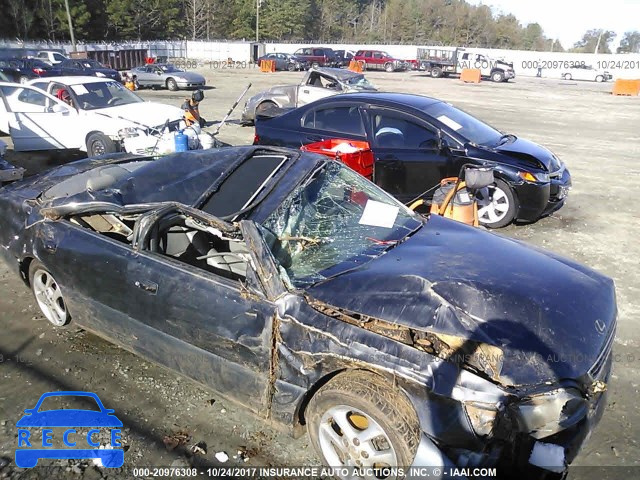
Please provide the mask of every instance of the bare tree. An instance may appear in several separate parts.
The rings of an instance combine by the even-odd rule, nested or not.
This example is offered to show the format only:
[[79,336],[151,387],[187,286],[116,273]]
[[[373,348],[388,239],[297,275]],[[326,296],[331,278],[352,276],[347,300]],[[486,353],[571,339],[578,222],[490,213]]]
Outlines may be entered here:
[[28,6],[24,0],[8,0],[9,12],[10,15],[14,20],[19,38],[26,40],[35,18],[35,13],[33,9]]
[[209,33],[209,26],[211,7],[209,0],[185,0],[185,8],[187,28],[190,33],[192,40],[208,37]]

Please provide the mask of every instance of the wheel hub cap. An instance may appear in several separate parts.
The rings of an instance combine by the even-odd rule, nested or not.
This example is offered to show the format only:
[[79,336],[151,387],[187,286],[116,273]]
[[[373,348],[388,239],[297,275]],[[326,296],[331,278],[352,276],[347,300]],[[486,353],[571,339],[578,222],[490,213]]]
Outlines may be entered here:
[[57,326],[63,326],[67,318],[66,306],[59,287],[52,275],[43,270],[37,270],[33,279],[33,289],[38,304],[42,312],[49,321]]
[[[352,407],[344,405],[340,405],[331,408],[322,417],[319,430],[319,443],[324,456],[328,464],[332,466],[364,467],[381,468],[396,467],[398,462],[396,453],[387,434],[379,424],[370,416]],[[390,477],[379,477],[389,479]]]

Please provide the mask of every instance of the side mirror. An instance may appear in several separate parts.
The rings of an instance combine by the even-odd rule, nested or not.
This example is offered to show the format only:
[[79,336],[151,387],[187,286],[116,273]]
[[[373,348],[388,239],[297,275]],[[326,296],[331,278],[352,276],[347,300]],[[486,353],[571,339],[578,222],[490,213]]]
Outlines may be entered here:
[[55,113],[59,113],[63,115],[69,115],[70,111],[69,108],[59,104],[54,104],[50,109],[51,112]]

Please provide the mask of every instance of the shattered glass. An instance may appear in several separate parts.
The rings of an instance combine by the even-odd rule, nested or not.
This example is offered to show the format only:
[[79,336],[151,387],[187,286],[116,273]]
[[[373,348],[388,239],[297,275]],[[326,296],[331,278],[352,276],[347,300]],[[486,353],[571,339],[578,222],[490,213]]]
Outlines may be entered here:
[[366,179],[337,162],[330,162],[314,173],[302,186],[292,192],[282,204],[263,222],[263,227],[273,234],[272,242],[268,242],[275,257],[285,269],[291,282],[298,287],[304,287],[362,264],[382,254],[397,244],[422,225],[420,217]]

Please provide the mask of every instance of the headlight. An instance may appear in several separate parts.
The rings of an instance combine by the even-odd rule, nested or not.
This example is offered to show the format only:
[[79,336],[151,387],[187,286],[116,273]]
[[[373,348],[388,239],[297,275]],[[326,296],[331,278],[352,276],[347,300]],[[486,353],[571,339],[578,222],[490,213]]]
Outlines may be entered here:
[[96,76],[101,77],[106,77],[106,75],[104,73],[100,72],[96,72]]
[[578,390],[561,388],[546,393],[533,396],[519,405],[519,410],[523,424],[529,433],[536,439],[544,438],[555,434],[578,423],[587,414],[588,403]]
[[548,174],[544,172],[534,173],[529,172],[525,171],[521,171],[517,174],[523,179],[530,182],[542,182],[544,183],[549,182],[550,179]]
[[491,433],[493,429],[498,411],[497,410],[495,405],[493,404],[478,402],[466,402],[464,405],[467,415],[476,434],[480,436],[485,436]]
[[126,127],[126,128],[121,129],[118,131],[118,135],[121,139],[128,138],[137,137],[141,134],[140,133],[136,128],[130,127]]

